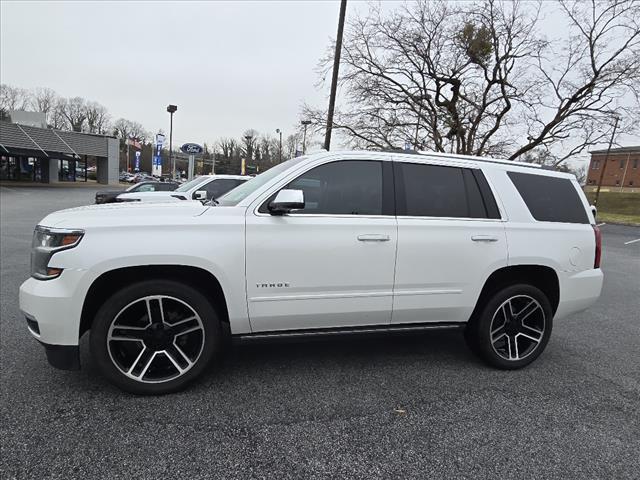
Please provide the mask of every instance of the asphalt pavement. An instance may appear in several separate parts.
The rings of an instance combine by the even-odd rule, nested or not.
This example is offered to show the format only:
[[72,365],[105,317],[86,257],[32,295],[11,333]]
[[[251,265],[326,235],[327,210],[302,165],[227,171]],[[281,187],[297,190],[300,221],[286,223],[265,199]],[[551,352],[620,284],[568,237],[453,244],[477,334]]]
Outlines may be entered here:
[[0,188],[0,252],[1,274],[0,330],[0,478],[274,478],[380,478],[637,479],[640,471],[640,241],[640,228],[603,224],[605,285],[601,299],[591,310],[557,321],[546,352],[525,370],[507,372],[494,370],[479,362],[467,349],[459,331],[440,331],[406,337],[235,346],[203,379],[184,392],[162,397],[137,397],[119,391],[100,377],[89,355],[87,337],[82,340],[81,372],[62,372],[48,366],[42,347],[31,337],[18,310],[18,287],[29,274],[29,250],[33,227],[47,212],[93,202],[94,190],[86,188]]

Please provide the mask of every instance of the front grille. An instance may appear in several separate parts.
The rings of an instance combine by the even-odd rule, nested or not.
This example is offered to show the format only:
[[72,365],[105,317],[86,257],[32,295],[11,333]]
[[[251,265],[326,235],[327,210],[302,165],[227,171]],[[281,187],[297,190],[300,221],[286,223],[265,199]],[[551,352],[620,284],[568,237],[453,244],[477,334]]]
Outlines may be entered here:
[[30,318],[26,317],[26,319],[29,329],[33,332],[39,335],[40,333],[38,322]]

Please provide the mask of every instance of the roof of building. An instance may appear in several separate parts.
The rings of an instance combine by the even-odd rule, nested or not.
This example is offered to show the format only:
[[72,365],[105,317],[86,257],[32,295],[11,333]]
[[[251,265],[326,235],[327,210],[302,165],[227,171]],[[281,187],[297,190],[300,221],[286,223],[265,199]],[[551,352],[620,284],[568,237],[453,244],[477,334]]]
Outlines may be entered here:
[[[626,153],[640,153],[640,145],[636,146],[633,146],[613,148],[609,152],[613,154]],[[596,150],[589,152],[593,155],[594,154],[605,154],[607,153],[607,149],[604,149],[600,150]]]
[[104,157],[108,157],[108,144],[107,139],[112,137],[101,135],[64,131],[52,129],[46,129],[0,121],[0,153],[12,153],[12,151],[23,151],[27,150],[36,151],[47,156],[51,154],[84,155],[90,155]]

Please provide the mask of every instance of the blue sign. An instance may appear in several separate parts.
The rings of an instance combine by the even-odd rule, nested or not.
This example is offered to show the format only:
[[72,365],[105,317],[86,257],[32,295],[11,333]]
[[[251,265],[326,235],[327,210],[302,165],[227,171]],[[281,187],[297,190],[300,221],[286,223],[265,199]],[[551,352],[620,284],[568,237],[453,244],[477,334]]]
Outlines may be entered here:
[[140,159],[141,153],[140,151],[136,151],[135,154],[136,159],[135,164],[135,169],[138,170],[140,169]]
[[197,144],[193,143],[184,143],[180,148],[181,151],[186,154],[192,155],[199,154],[203,153],[203,147]]
[[161,166],[162,162],[161,156],[159,155],[157,155],[153,157],[153,165],[156,166]]

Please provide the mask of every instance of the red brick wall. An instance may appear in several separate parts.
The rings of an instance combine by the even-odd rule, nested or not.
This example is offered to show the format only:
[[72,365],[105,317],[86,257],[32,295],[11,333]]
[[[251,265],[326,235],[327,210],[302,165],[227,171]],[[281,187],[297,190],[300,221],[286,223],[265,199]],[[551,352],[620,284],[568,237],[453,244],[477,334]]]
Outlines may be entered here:
[[[640,151],[629,153],[611,153],[608,160],[605,171],[602,186],[609,186],[640,187]],[[604,165],[606,154],[592,154],[588,172],[587,185],[597,185]]]

